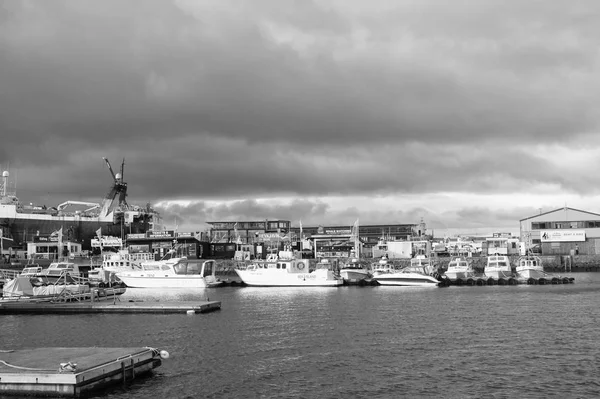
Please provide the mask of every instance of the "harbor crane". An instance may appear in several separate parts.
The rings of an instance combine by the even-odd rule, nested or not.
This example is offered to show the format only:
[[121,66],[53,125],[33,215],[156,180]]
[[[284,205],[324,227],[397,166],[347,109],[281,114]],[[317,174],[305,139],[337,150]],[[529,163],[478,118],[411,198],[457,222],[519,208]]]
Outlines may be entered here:
[[115,174],[110,163],[106,157],[103,158],[110,172],[113,179],[113,184],[109,192],[102,202],[101,215],[107,215],[113,208],[115,199],[118,195],[118,206],[123,210],[127,209],[128,205],[126,200],[127,192],[127,184],[123,180],[123,176],[125,160],[122,161],[120,172]]

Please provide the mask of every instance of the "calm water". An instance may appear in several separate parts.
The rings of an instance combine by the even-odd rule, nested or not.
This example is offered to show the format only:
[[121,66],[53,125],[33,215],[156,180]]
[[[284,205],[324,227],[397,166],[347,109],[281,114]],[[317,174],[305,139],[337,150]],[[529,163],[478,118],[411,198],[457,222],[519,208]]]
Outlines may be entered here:
[[575,284],[566,285],[427,288],[381,287],[299,288],[254,288],[226,287],[195,292],[173,290],[166,292],[130,289],[123,299],[142,298],[191,300],[208,298],[222,301],[222,311],[198,315],[42,315],[0,316],[0,349],[69,346],[126,347],[150,346],[169,351],[171,356],[150,377],[136,382],[125,389],[117,388],[96,396],[112,398],[283,398],[395,398],[399,397],[480,398],[499,398],[596,397],[600,395],[600,273],[575,273]]

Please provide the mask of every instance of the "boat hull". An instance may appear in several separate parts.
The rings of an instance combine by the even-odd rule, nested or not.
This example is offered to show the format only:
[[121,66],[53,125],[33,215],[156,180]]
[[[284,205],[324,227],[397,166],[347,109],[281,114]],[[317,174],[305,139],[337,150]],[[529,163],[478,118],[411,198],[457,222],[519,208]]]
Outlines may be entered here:
[[403,286],[426,287],[438,287],[441,282],[434,277],[417,273],[390,273],[388,274],[383,274],[375,277],[375,279],[380,285],[393,286]]
[[509,269],[489,269],[488,271],[487,267],[484,271],[484,273],[485,277],[490,278],[498,279],[501,278],[508,278],[512,277],[512,271]]
[[546,277],[546,275],[542,268],[527,268],[521,269],[517,268],[516,272],[517,272],[518,276],[522,278],[539,278]]
[[209,288],[218,286],[222,284],[222,282],[213,278],[208,278],[200,276],[188,275],[177,276],[159,277],[155,276],[151,277],[147,276],[134,276],[122,274],[117,274],[117,277],[130,288]]
[[240,278],[246,285],[251,286],[278,287],[295,287],[308,286],[312,287],[321,286],[339,286],[343,284],[343,279],[332,278],[325,274],[320,274],[316,272],[306,273],[289,273],[284,270],[260,270],[256,271],[252,270],[242,270],[236,269],[236,272]]
[[444,274],[447,278],[452,279],[465,279],[469,277],[473,273],[469,273],[466,271],[446,271]]
[[344,268],[340,270],[340,275],[342,279],[346,282],[357,282],[362,281],[369,278],[369,272],[364,269],[344,269]]

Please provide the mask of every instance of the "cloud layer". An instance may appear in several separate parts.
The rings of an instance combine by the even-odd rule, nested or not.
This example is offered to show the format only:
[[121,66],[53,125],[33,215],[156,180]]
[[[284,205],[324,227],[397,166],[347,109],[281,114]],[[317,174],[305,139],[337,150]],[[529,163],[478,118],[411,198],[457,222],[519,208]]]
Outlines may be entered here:
[[566,205],[598,213],[598,156],[599,94],[597,37],[600,6],[593,0],[543,5],[536,1],[458,1],[446,4],[430,1],[221,1],[35,1],[0,2],[0,164],[18,178],[18,196],[25,201],[55,203],[68,199],[99,201],[111,182],[102,159],[105,155],[117,169],[125,157],[125,180],[129,182],[130,202],[158,204],[167,223],[198,230],[206,221],[277,218],[312,224],[351,224],[359,216],[362,223],[414,223],[423,218],[430,228],[481,232],[518,230],[518,219]]

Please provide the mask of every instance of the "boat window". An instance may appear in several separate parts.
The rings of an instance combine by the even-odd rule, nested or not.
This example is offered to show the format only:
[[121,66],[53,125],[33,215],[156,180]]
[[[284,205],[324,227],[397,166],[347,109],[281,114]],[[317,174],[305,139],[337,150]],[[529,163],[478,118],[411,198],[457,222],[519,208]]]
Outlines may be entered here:
[[212,261],[208,261],[210,262],[205,262],[204,266],[203,275],[205,277],[213,274],[214,262]]
[[161,265],[161,270],[168,270],[171,268],[167,265],[163,265],[162,267]]
[[287,264],[286,263],[282,263],[281,267],[282,269],[286,269],[287,268]]
[[277,263],[277,269],[281,269],[282,265],[279,263]]
[[199,264],[195,263],[188,263],[187,274],[199,274]]
[[145,270],[151,271],[154,270],[160,270],[160,267],[157,265],[146,265],[142,268]]
[[175,273],[178,274],[187,274],[187,262],[180,262],[174,266]]

